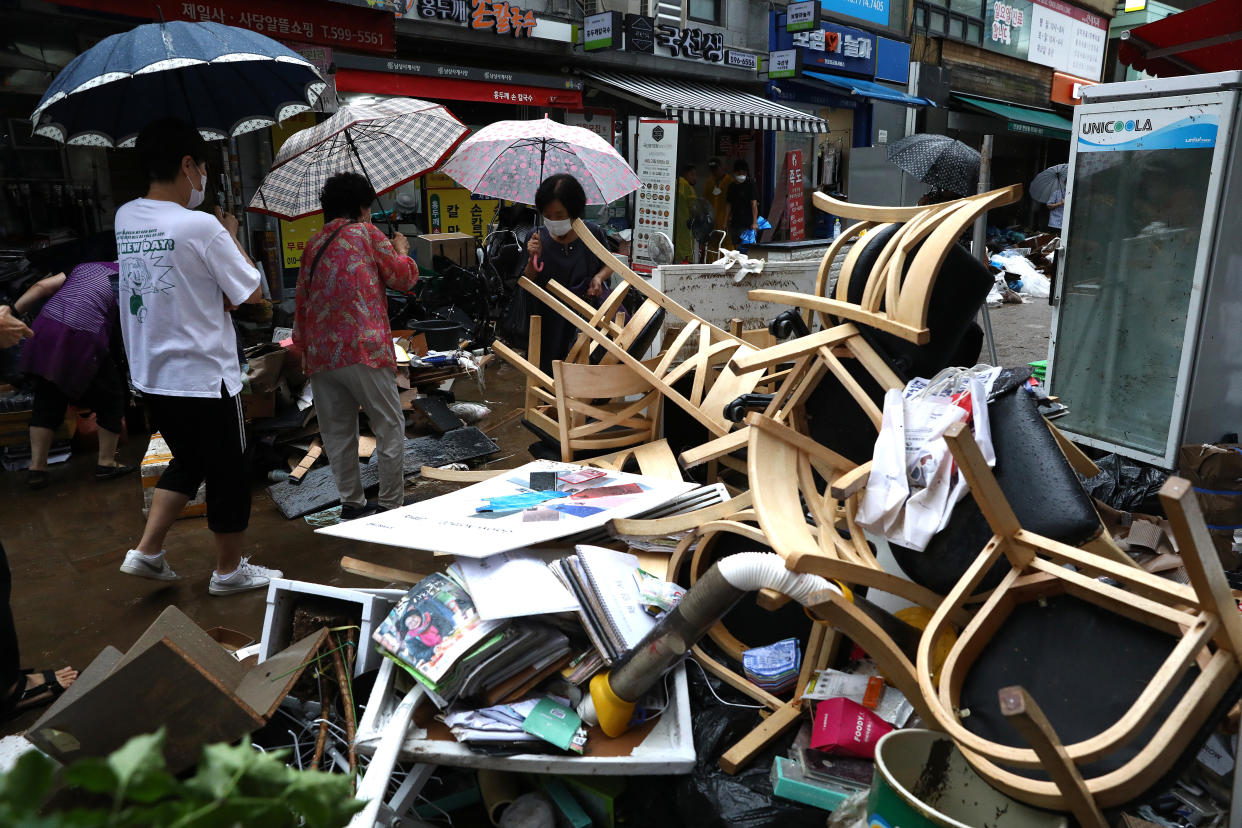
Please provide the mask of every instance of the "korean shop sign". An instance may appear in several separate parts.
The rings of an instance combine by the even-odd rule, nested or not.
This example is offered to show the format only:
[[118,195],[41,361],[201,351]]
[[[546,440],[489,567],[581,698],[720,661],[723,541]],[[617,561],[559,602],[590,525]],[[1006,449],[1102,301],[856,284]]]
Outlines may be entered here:
[[622,15],[617,12],[606,12],[598,14],[586,16],[583,22],[583,47],[585,51],[619,48],[621,44],[622,28]]
[[861,30],[830,22],[822,22],[817,30],[789,34],[777,28],[777,41],[779,49],[798,48],[802,53],[802,60],[807,69],[816,70],[824,69],[869,77],[874,77],[876,65],[876,36]]
[[786,13],[785,31],[794,32],[812,30],[818,27],[820,8],[818,0],[803,0],[803,2],[792,3],[788,5]]
[[511,34],[515,37],[528,36],[538,23],[533,10],[524,11],[518,6],[502,0],[472,0],[472,9],[470,21],[471,28],[475,30],[490,30],[497,34]]
[[646,54],[653,54],[655,43],[655,27],[654,18],[628,13],[624,15],[625,51]]
[[1060,0],[987,0],[983,44],[984,48],[1042,65],[1091,81],[1099,81],[1108,35],[1108,25],[1104,18]]
[[468,0],[409,0],[405,16],[416,16],[421,19],[461,23],[468,23],[470,18],[470,6]]
[[199,0],[195,2],[161,2],[157,0],[57,0],[59,5],[113,13],[141,19],[154,20],[166,19],[220,23],[250,30],[277,39],[328,46],[355,51],[389,54],[395,53],[394,16],[389,12],[340,3],[293,3],[282,0]]
[[670,56],[688,58],[711,63],[722,63],[725,59],[723,32],[709,32],[695,28],[681,28],[668,24],[657,24],[655,36],[656,45],[668,50]]
[[800,71],[799,51],[795,49],[772,51],[769,56],[768,71],[768,77],[771,79],[795,77]]
[[728,66],[748,70],[754,72],[759,72],[760,57],[757,53],[743,52],[732,49],[727,49],[725,62]]
[[824,11],[859,19],[881,26],[889,26],[890,6],[889,0],[820,0],[820,4]]

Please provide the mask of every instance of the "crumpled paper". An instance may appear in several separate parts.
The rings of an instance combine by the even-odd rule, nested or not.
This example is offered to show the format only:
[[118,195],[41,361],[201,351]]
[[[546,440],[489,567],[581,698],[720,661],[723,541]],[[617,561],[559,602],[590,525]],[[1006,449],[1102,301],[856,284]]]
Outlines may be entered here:
[[720,258],[711,264],[721,267],[727,274],[736,267],[737,271],[734,275],[734,280],[737,284],[749,275],[761,273],[767,260],[751,258],[736,250],[720,248]]

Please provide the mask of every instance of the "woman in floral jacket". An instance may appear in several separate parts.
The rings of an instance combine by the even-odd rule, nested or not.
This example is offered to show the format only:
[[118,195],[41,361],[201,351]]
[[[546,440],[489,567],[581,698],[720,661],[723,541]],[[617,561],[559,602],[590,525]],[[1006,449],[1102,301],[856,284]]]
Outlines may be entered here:
[[[385,290],[410,291],[418,280],[418,267],[408,255],[410,243],[398,232],[390,242],[370,221],[370,206],[376,194],[364,176],[343,172],[328,179],[321,194],[325,225],[305,246],[297,286],[293,339],[311,382],[321,437],[341,498],[343,520],[350,520],[404,505],[403,463],[405,423],[395,379],[396,365]],[[366,502],[358,458],[358,408],[364,409],[378,446],[380,483],[378,508]]]

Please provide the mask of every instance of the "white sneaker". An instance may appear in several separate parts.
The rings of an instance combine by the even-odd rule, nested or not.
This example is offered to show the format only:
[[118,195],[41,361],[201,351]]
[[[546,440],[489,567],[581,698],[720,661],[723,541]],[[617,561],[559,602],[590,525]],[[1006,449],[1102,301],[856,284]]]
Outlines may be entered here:
[[158,580],[169,581],[179,579],[167,562],[166,557],[162,552],[158,558],[154,560],[137,550],[131,549],[127,553],[119,571],[123,573]]
[[284,575],[282,571],[250,563],[248,557],[243,557],[237,570],[227,577],[222,578],[217,573],[213,572],[209,585],[209,593],[213,595],[224,595],[266,587],[272,578],[280,578]]

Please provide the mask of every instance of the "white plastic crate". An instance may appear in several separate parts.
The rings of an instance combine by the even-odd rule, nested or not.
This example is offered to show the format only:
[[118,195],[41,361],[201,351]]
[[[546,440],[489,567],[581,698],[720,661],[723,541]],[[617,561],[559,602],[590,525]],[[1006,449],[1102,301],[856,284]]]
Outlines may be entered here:
[[285,579],[272,579],[269,585],[259,658],[260,663],[290,645],[295,601],[301,596],[319,597],[359,605],[361,617],[358,650],[355,665],[355,676],[376,669],[382,660],[371,640],[372,633],[389,613],[393,605],[406,594],[406,590],[345,588]]

